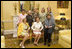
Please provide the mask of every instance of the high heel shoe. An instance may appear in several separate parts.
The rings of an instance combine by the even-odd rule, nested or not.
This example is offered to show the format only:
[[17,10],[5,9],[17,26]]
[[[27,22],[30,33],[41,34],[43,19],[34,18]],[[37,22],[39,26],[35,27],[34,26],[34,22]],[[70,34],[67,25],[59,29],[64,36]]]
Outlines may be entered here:
[[20,44],[21,47],[22,43],[22,41]]
[[38,44],[36,43],[33,44],[36,46],[38,46]]
[[26,47],[22,45],[21,48],[25,48]]

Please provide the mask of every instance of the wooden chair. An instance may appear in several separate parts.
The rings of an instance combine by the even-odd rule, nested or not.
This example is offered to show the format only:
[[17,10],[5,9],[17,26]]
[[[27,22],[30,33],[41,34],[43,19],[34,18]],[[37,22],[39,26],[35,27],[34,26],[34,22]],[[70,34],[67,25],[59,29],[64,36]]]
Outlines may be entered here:
[[[32,39],[35,38],[35,33],[34,35],[33,31],[32,29],[31,37],[31,43],[34,41]],[[43,42],[44,40],[44,31],[41,31],[41,35],[40,40],[41,38]]]
[[[23,40],[24,36],[21,35],[17,37],[19,40]],[[30,39],[29,37],[28,39]]]

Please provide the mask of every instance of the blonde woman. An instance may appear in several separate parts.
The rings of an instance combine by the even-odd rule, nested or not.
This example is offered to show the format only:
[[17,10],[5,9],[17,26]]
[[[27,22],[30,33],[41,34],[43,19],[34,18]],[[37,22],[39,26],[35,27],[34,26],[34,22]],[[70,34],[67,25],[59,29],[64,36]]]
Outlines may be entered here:
[[36,19],[36,22],[34,22],[31,28],[32,28],[33,32],[35,35],[34,45],[38,45],[38,41],[39,41],[41,35],[41,31],[43,28],[43,26],[41,22],[40,21],[39,17],[36,17],[35,21]]
[[24,48],[25,48],[24,44],[25,42],[29,37],[29,33],[28,32],[30,28],[27,22],[26,23],[26,18],[24,18],[22,22],[22,23],[19,24],[18,29],[18,37],[23,36],[24,36],[23,40],[20,44],[21,47]]

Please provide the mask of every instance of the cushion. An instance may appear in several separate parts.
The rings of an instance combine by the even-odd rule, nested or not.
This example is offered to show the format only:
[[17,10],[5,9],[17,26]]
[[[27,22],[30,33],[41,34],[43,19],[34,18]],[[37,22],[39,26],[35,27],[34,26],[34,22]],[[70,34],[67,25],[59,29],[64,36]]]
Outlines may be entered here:
[[69,35],[61,35],[60,38],[66,42],[70,44],[71,44],[71,36]]
[[59,39],[59,42],[58,43],[64,48],[71,48],[71,45],[64,41],[65,40]]

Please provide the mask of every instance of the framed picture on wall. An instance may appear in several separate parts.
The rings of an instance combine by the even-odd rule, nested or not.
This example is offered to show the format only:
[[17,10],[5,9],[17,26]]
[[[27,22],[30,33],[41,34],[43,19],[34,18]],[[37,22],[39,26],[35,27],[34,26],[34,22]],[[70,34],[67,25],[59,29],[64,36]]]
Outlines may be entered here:
[[24,6],[24,1],[19,1],[19,8],[20,6],[19,10],[21,11],[18,12],[21,12]]
[[19,11],[20,13],[22,9],[25,9],[26,11],[34,9],[35,1],[19,1]]
[[68,8],[69,2],[70,1],[57,1],[57,8]]

